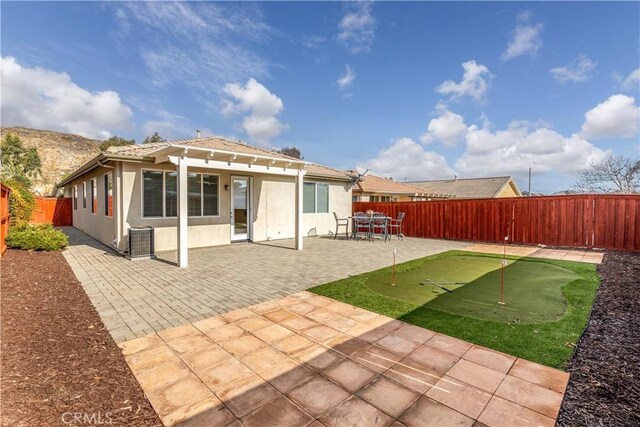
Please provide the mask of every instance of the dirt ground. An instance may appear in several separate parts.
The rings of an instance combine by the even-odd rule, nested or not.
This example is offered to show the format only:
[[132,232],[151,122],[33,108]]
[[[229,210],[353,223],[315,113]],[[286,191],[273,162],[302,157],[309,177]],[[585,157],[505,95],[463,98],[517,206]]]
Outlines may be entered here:
[[601,284],[588,326],[568,367],[571,377],[558,421],[558,426],[640,426],[640,253],[607,252],[599,269]]
[[97,313],[60,252],[32,252],[9,250],[0,263],[1,274],[0,297],[1,319],[1,374],[0,421],[3,426],[40,426],[100,424],[153,426],[161,424],[116,345],[102,323]]

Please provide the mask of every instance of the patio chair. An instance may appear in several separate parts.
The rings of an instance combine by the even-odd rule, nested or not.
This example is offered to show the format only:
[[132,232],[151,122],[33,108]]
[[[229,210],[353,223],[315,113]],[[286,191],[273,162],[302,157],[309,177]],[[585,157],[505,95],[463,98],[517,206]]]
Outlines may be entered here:
[[374,236],[378,230],[386,242],[390,237],[388,233],[387,218],[385,214],[379,213],[373,213],[371,220],[371,232]]
[[358,241],[358,235],[363,232],[365,238],[370,238],[371,228],[371,221],[370,216],[362,212],[358,212],[352,217],[353,221],[352,233],[354,240]]
[[405,216],[405,212],[400,212],[397,218],[395,219],[391,219],[389,222],[389,231],[390,235],[395,235],[401,240],[403,240],[404,236],[402,228],[403,220]]
[[342,219],[337,216],[336,212],[333,212],[333,215],[336,222],[336,230],[334,236],[334,241],[337,237],[340,226],[345,228],[345,236],[348,241],[349,237],[348,231],[349,225],[349,219],[347,218]]

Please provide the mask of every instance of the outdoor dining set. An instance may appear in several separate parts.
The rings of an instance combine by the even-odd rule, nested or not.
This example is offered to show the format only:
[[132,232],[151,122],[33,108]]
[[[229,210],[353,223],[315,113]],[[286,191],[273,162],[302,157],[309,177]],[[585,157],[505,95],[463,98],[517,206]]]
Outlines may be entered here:
[[352,216],[345,218],[339,218],[337,214],[333,212],[336,223],[336,231],[333,238],[337,238],[340,229],[344,227],[344,232],[347,239],[351,238],[355,240],[362,239],[366,239],[372,241],[378,237],[385,240],[385,242],[395,235],[399,239],[403,240],[404,236],[402,226],[405,215],[404,212],[399,213],[397,218],[390,217],[383,213],[369,211],[367,212],[355,212]]

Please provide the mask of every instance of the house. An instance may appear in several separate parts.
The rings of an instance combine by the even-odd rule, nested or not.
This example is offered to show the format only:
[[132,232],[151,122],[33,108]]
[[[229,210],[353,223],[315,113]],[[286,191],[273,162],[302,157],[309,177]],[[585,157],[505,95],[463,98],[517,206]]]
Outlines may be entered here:
[[351,170],[346,172],[358,179],[352,191],[352,197],[354,202],[392,202],[415,201],[420,201],[449,198],[453,196],[446,194],[428,192],[418,187],[405,183],[395,181],[389,178],[384,178],[368,173],[363,176],[359,175],[356,171]]
[[97,156],[75,171],[57,185],[73,202],[73,225],[103,243],[126,251],[128,228],[139,226],[153,226],[155,251],[178,250],[178,266],[188,266],[187,249],[228,244],[232,242],[295,238],[296,249],[302,250],[304,235],[309,233],[326,234],[335,227],[334,210],[340,218],[351,215],[351,193],[353,178],[344,172],[220,137],[206,137],[179,141],[112,147]]
[[510,176],[503,176],[501,177],[473,178],[457,178],[446,180],[416,181],[406,182],[429,193],[443,193],[450,194],[454,197],[460,199],[491,198],[516,197],[521,197],[522,195],[514,179]]

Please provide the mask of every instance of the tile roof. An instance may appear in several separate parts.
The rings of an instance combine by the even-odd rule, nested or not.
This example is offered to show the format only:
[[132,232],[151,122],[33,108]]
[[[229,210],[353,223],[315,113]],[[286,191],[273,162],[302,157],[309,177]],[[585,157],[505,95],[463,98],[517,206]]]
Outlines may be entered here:
[[[357,189],[363,192],[370,193],[409,194],[421,194],[425,192],[424,190],[416,186],[376,176],[370,173],[366,173],[360,180],[357,185]],[[355,171],[347,171],[350,173],[355,173]]]
[[[262,148],[249,145],[238,141],[234,141],[217,136],[182,140],[143,144],[138,144],[122,146],[112,146],[107,149],[107,153],[122,155],[127,155],[144,157],[156,150],[171,145],[182,145],[196,147],[229,151],[245,154],[254,155],[259,155],[288,160],[299,160],[292,157]],[[312,177],[330,178],[344,180],[352,180],[351,176],[345,172],[325,166],[309,162],[306,168],[307,172],[307,176]]]
[[503,177],[470,178],[447,180],[419,181],[411,181],[406,183],[422,188],[425,191],[431,193],[445,193],[454,195],[457,198],[493,198],[507,185],[512,184],[517,195],[521,194],[515,182],[511,176],[501,176]]

